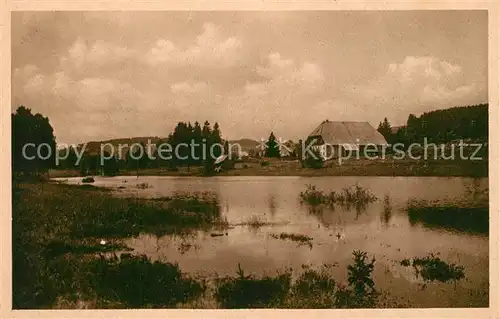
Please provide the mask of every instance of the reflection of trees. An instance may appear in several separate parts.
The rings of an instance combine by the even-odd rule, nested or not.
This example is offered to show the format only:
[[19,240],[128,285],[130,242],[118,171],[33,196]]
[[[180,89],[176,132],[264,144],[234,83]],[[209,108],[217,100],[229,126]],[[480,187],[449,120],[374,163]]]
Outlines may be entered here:
[[[351,220],[356,220],[364,213],[365,213],[369,204],[361,202],[353,203],[344,202],[342,203],[338,203],[335,205],[307,205],[308,213],[316,217],[323,227],[328,228],[333,225],[338,225],[346,222],[348,217],[349,221],[352,215],[351,212],[355,212],[354,218]],[[349,215],[342,214],[343,212]],[[339,211],[337,207],[341,209]]]
[[409,221],[412,226],[419,224],[432,229],[444,229],[452,231],[456,231],[479,234],[488,234],[489,230],[489,211],[487,207],[467,207],[445,206],[410,206],[408,209],[408,215]]
[[381,213],[381,220],[385,226],[388,226],[390,220],[392,216],[392,207],[390,201],[390,197],[387,195],[385,195],[384,200],[384,205],[383,209]]
[[276,199],[273,195],[270,195],[268,199],[269,210],[272,218],[273,217],[274,217],[276,213],[277,206]]
[[485,187],[481,187],[481,179],[479,178],[474,178],[471,184],[467,183],[465,186],[466,190],[466,194],[469,199],[471,199],[474,205],[488,205],[489,201],[489,191],[488,187],[484,188]]
[[347,212],[355,210],[354,211],[356,212],[355,219],[353,220],[357,220],[362,213],[366,212],[368,204],[369,203],[362,202],[358,202],[354,203],[344,202],[345,203],[340,203],[339,205],[342,209],[342,210]]
[[334,207],[326,207],[323,205],[314,206],[312,205],[308,205],[308,213],[311,215],[315,216],[316,218],[320,223],[320,224],[326,228],[328,228],[335,223],[333,220],[335,209]]

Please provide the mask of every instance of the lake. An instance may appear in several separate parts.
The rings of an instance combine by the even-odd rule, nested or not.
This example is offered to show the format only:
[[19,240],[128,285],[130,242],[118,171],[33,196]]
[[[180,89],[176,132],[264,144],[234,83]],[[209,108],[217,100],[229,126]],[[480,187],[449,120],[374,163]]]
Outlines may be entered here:
[[[221,236],[213,237],[211,232],[201,231],[187,238],[169,235],[158,238],[150,233],[127,239],[125,243],[139,253],[143,253],[155,259],[178,263],[183,271],[206,276],[219,275],[235,275],[239,265],[248,273],[273,275],[289,266],[298,271],[304,265],[335,264],[329,269],[335,279],[344,280],[347,276],[346,266],[351,262],[353,249],[365,251],[376,259],[374,275],[375,287],[386,294],[387,304],[408,307],[487,307],[489,283],[489,232],[468,231],[438,222],[430,223],[409,218],[407,204],[410,199],[445,203],[450,206],[477,202],[478,195],[488,191],[488,179],[428,177],[215,177],[206,178],[190,177],[121,176],[117,177],[96,177],[95,186],[114,188],[115,196],[156,197],[168,196],[178,191],[195,192],[211,191],[218,195],[222,212],[232,226]],[[312,212],[307,205],[301,204],[299,194],[309,183],[324,191],[338,190],[357,184],[369,190],[379,199],[362,210],[339,208]],[[401,267],[400,262],[403,258],[423,257],[432,252],[448,263],[455,263],[465,267],[465,278],[454,283],[426,282],[415,275],[413,267]],[[309,246],[292,241],[276,239],[272,235],[282,232],[302,234],[313,238]],[[268,223],[256,229],[243,224],[251,218],[258,218]],[[60,179],[72,184],[81,182],[81,178]],[[147,183],[152,187],[140,190],[135,186],[140,183]],[[455,219],[450,212],[449,220]]]

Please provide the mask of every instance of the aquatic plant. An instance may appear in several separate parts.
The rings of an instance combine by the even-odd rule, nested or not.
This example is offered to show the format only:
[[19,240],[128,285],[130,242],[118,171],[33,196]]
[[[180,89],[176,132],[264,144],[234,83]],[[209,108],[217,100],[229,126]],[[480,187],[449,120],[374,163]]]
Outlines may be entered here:
[[95,181],[93,177],[85,177],[82,179],[82,183],[94,183]]
[[357,184],[353,186],[343,188],[341,192],[337,192],[333,191],[329,193],[326,193],[316,188],[316,186],[308,184],[306,186],[306,190],[300,193],[301,202],[312,206],[325,205],[333,207],[336,204],[348,209],[353,206],[362,209],[367,204],[376,201],[377,197],[372,194],[369,190],[362,187]]
[[295,242],[299,242],[299,244],[306,244],[310,246],[312,246],[311,240],[312,242],[313,238],[307,236],[302,234],[289,233],[285,233],[283,232],[279,234],[271,234],[271,237],[282,240],[290,240]]
[[141,189],[146,189],[154,187],[150,184],[145,182],[141,183],[140,183],[136,185],[136,188]]
[[263,219],[256,215],[253,215],[243,223],[252,229],[257,229],[267,224],[267,222]]
[[303,203],[306,203],[310,205],[315,206],[328,203],[328,195],[326,194],[322,191],[318,189],[317,189],[315,185],[307,184],[306,186],[306,190],[301,192],[300,195],[301,198]]
[[425,281],[438,281],[442,282],[455,281],[465,278],[465,267],[451,263],[447,263],[438,257],[431,253],[427,256],[422,258],[404,259],[400,262],[401,265],[406,267],[413,266],[417,275],[422,277]]

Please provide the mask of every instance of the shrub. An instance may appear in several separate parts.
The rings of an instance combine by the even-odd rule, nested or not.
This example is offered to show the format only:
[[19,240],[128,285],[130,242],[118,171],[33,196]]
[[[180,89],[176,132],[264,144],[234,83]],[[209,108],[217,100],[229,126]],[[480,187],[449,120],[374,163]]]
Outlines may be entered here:
[[372,258],[370,262],[367,262],[367,253],[355,250],[353,253],[354,259],[354,263],[348,266],[348,279],[349,287],[340,287],[337,293],[336,304],[338,307],[357,308],[371,308],[375,307],[379,294],[374,287],[374,282],[372,278],[372,273],[374,269],[375,258]]
[[417,275],[421,276],[424,280],[429,281],[438,281],[442,282],[455,281],[465,278],[464,267],[453,263],[449,264],[445,262],[438,257],[431,253],[431,254],[425,257],[421,258],[414,258],[413,260],[405,259],[400,262],[401,265],[406,267],[413,266]]
[[287,273],[281,274],[276,277],[272,277],[266,276],[259,279],[251,275],[245,275],[238,263],[238,277],[227,277],[223,278],[218,281],[215,293],[215,297],[220,306],[224,308],[262,308],[277,307],[284,302],[284,300],[288,293],[291,282],[291,274]]
[[317,169],[322,168],[324,163],[323,157],[322,157],[320,152],[318,149],[314,149],[310,152],[312,152],[312,154],[306,154],[305,158],[304,158],[302,163],[303,167]]
[[82,183],[94,183],[95,181],[93,177],[86,177],[82,179]]
[[270,165],[270,163],[271,162],[262,160],[260,163],[261,167],[266,167]]
[[204,286],[199,282],[184,275],[179,268],[177,264],[163,263],[158,261],[152,262],[145,256],[133,256],[129,254],[121,254],[120,258],[115,256],[111,258],[106,258],[102,257],[91,262],[90,269],[94,273],[92,284],[95,288],[97,297],[116,300],[127,306],[136,308],[149,306],[156,307],[173,307],[178,303],[190,301],[200,296],[204,291]]
[[145,182],[141,183],[140,183],[136,185],[136,188],[141,189],[146,189],[154,187],[152,185]]

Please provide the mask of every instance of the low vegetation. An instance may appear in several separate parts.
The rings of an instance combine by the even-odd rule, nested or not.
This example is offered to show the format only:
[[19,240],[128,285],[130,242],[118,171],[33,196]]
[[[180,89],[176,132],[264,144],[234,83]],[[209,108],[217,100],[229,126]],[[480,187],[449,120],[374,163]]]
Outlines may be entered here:
[[185,303],[200,297],[206,289],[204,282],[193,279],[182,273],[177,264],[149,260],[146,256],[133,256],[129,254],[122,254],[119,258],[114,255],[110,258],[100,257],[93,260],[87,265],[92,275],[91,280],[91,288],[99,300],[111,300],[129,308],[171,308],[180,303]]
[[370,191],[357,184],[353,186],[344,188],[339,192],[332,191],[328,193],[318,189],[313,185],[308,184],[306,190],[300,193],[301,202],[313,206],[325,205],[333,208],[336,204],[348,209],[353,206],[358,207],[363,207],[369,203],[376,201],[377,197],[373,195]]
[[141,183],[140,183],[136,185],[136,188],[141,189],[146,189],[154,187],[152,185],[145,182]]
[[414,268],[417,275],[422,277],[425,281],[438,281],[442,282],[455,281],[465,278],[465,270],[463,266],[458,265],[451,263],[447,263],[438,257],[431,253],[431,254],[425,257],[421,258],[405,259],[399,263],[403,266],[408,267],[412,266]]
[[243,224],[253,229],[257,229],[268,224],[264,219],[256,215],[253,215],[244,222]]
[[291,282],[291,273],[289,272],[273,277],[266,276],[261,278],[257,278],[252,275],[246,275],[238,263],[237,277],[225,277],[217,280],[217,285],[214,296],[221,308],[275,308],[283,304],[290,288]]
[[[79,186],[62,185],[44,182],[36,184],[13,181],[12,241],[13,245],[13,296],[14,308],[28,308],[53,307],[59,297],[70,293],[83,292],[86,284],[82,283],[89,274],[86,262],[97,254],[128,250],[122,243],[122,239],[145,231],[159,235],[167,233],[183,234],[202,229],[209,229],[227,223],[221,218],[217,198],[206,194],[193,194],[183,198],[181,193],[173,196],[167,201],[155,201],[126,198],[116,198],[96,187],[83,188]],[[73,295],[66,298],[80,298]],[[81,275],[82,278],[73,278]]]
[[352,264],[348,266],[348,278],[346,286],[334,280],[329,274],[326,266],[319,270],[309,269],[302,273],[297,280],[292,281],[292,270],[287,270],[278,274],[274,277],[266,276],[259,278],[252,275],[246,275],[239,265],[236,277],[226,277],[218,280],[215,292],[215,297],[220,307],[225,308],[368,308],[375,307],[378,301],[379,293],[375,290],[372,275],[375,260],[368,261],[366,252],[354,251]]
[[93,177],[85,177],[82,179],[82,183],[94,183],[95,181]]
[[289,240],[300,243],[301,244],[311,244],[312,238],[302,234],[289,233],[285,233],[283,232],[279,234],[271,234],[271,237],[282,240]]

